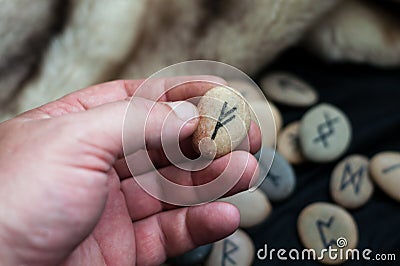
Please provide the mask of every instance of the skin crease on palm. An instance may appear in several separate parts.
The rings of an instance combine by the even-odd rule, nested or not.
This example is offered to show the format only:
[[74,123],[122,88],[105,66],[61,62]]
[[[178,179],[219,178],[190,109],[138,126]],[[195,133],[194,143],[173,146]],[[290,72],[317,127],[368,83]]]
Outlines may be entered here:
[[[123,158],[122,135],[124,115],[130,99],[143,80],[126,80],[101,84],[78,91],[0,124],[0,256],[2,265],[159,265],[169,257],[175,256],[201,245],[219,240],[235,231],[240,219],[237,208],[227,203],[215,202],[192,207],[178,207],[163,203],[144,192],[134,181]],[[188,173],[169,164],[160,150],[161,118],[171,110],[170,106],[161,102],[182,101],[191,97],[203,95],[213,85],[203,82],[194,82],[181,85],[166,94],[151,112],[146,128],[153,132],[152,136],[143,136],[154,163],[168,178],[182,180],[187,184],[196,182]],[[208,176],[217,176],[229,158],[235,161],[235,167],[246,168],[239,181],[226,195],[246,189],[251,179],[257,172],[257,160],[246,151],[235,151],[214,161],[203,173]],[[128,148],[133,154],[143,148],[139,130],[141,121],[139,116],[138,122],[128,130],[132,137],[132,146]],[[261,141],[259,128],[253,124],[249,130],[250,152],[254,153],[259,149]],[[179,136],[182,141],[189,138],[197,126],[198,120],[194,119],[183,126]],[[164,91],[167,85],[182,81],[186,77],[163,79],[154,85],[154,90]],[[136,98],[139,109],[146,113],[153,102],[151,93],[145,98]],[[173,138],[183,121],[176,117],[176,123],[171,123],[165,132]],[[193,105],[186,103],[187,111],[197,112]],[[207,77],[208,81],[225,82],[215,77]],[[144,173],[148,169],[139,169]],[[197,177],[203,174],[198,172]]]

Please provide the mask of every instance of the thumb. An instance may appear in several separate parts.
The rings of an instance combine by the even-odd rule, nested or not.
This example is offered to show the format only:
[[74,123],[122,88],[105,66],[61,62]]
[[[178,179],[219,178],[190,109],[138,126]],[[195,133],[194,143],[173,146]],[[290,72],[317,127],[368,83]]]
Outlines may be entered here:
[[119,101],[102,105],[79,114],[78,123],[85,141],[110,152],[116,157],[121,157],[123,153],[130,154],[144,148],[157,149],[162,147],[166,142],[189,137],[197,127],[198,119],[198,115],[197,108],[192,104],[186,101],[168,102],[156,102],[146,99],[138,97],[134,97],[130,101]]

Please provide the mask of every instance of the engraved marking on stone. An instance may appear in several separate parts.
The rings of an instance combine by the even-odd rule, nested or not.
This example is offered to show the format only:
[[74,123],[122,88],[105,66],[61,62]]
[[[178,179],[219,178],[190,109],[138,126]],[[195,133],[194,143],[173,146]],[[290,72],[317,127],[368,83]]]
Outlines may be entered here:
[[282,77],[278,79],[278,83],[280,87],[282,90],[286,90],[291,89],[296,91],[299,92],[299,93],[304,91],[304,89],[303,87],[298,85],[296,82],[292,82],[291,80],[287,78]]
[[324,148],[327,148],[329,145],[328,138],[332,135],[333,135],[335,131],[334,124],[338,122],[339,118],[340,117],[331,118],[327,112],[324,112],[324,117],[325,121],[319,124],[317,128],[318,134],[318,135],[313,141],[316,143],[321,142]]
[[386,168],[382,170],[382,173],[386,174],[390,172],[399,168],[400,168],[400,163],[398,164],[396,164]]
[[324,233],[323,227],[324,228],[330,228],[332,224],[334,221],[334,216],[331,216],[327,222],[318,219],[316,222],[316,224],[322,243],[324,248],[328,248],[336,244],[336,240],[332,239],[328,242]]
[[280,177],[279,176],[274,174],[270,171],[269,172],[267,175],[267,178],[270,178],[271,181],[274,186],[277,187],[280,185],[279,181]]
[[231,257],[231,255],[239,250],[239,246],[229,239],[225,239],[223,242],[223,252],[222,257],[221,266],[224,266],[229,265],[225,262],[229,262],[229,264],[231,264],[236,265],[236,261]]
[[343,191],[349,184],[353,184],[355,194],[358,194],[361,186],[363,174],[366,170],[364,166],[362,166],[357,170],[354,172],[352,172],[352,168],[350,164],[347,162],[343,171],[342,177],[341,179],[340,190]]
[[288,135],[292,144],[292,146],[295,151],[299,151],[300,145],[300,141],[299,136],[298,134],[290,133]]
[[216,136],[218,131],[221,127],[225,125],[231,121],[235,118],[235,115],[230,116],[230,117],[223,121],[225,118],[237,110],[237,107],[234,107],[229,110],[226,112],[225,113],[227,106],[228,103],[225,101],[223,105],[222,109],[217,122],[211,138],[212,139],[214,140]]

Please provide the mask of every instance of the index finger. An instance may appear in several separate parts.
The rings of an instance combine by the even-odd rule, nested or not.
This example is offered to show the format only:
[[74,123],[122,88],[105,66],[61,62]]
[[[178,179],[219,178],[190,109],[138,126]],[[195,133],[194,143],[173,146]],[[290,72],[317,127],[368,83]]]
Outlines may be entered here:
[[[192,97],[201,96],[210,89],[218,85],[224,85],[228,84],[225,80],[219,77],[207,75],[200,75],[196,76],[181,76],[158,79],[136,80],[123,80],[100,84],[75,92],[68,96],[77,98],[89,108],[109,102],[122,100],[131,97],[140,97],[155,101],[178,101],[185,100]],[[108,96],[106,100],[104,96]]]
[[42,115],[51,116],[59,116],[69,113],[78,112],[93,108],[101,105],[126,99],[131,97],[136,96],[156,101],[174,101],[185,100],[191,97],[202,96],[205,92],[218,84],[226,84],[225,80],[215,76],[191,76],[173,77],[160,79],[136,80],[120,80],[103,83],[79,90],[63,97],[53,102],[44,105],[36,109],[27,112],[23,115],[38,118]]
[[208,90],[216,86],[226,85],[228,83],[221,78],[215,76],[200,75],[196,76],[184,76],[161,79],[149,79],[145,81],[136,88],[130,96],[131,97],[140,97],[156,101],[181,101],[204,95]]

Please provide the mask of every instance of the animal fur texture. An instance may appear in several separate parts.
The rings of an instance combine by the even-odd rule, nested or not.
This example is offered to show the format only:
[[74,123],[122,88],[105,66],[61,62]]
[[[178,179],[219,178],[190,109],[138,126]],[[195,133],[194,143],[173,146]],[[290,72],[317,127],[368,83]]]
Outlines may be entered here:
[[49,0],[39,0],[35,5],[31,5],[27,8],[28,1],[24,0],[3,1],[0,1],[0,97],[0,103],[5,104],[5,102],[10,96],[21,84],[35,65],[35,62],[39,60],[41,51],[44,44],[49,40],[51,27],[55,24],[55,19],[52,15],[56,2]]
[[[97,83],[119,78],[144,78],[170,64],[192,59],[208,59],[221,61],[232,65],[251,75],[257,72],[287,48],[301,41],[313,51],[325,58],[334,61],[355,61],[384,66],[395,66],[400,64],[400,24],[396,16],[390,15],[388,10],[376,3],[372,4],[363,0],[219,0],[117,0],[113,1],[105,0],[0,0],[0,103],[0,121],[62,96],[75,90]],[[400,5],[394,1],[390,4],[396,7]]]
[[400,59],[400,20],[395,17],[395,14],[391,14],[383,10],[378,6],[353,0],[348,0],[341,3],[336,9],[321,20],[310,32],[307,37],[308,45],[322,56],[333,61],[343,61],[350,60],[361,63],[368,63],[386,67],[399,65]]

